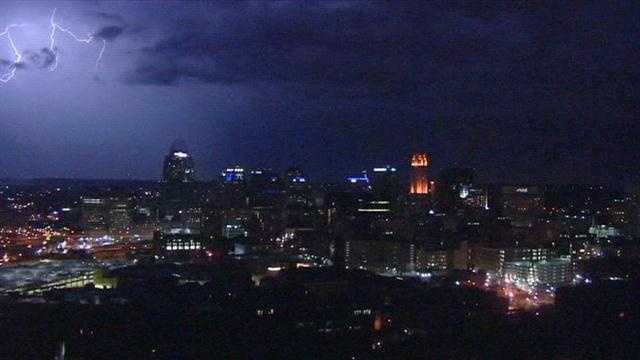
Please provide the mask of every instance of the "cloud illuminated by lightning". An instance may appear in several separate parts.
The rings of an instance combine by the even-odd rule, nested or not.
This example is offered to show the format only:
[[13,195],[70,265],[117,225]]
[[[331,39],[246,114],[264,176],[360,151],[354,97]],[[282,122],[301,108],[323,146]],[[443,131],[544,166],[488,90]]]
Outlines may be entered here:
[[[57,50],[55,47],[55,38],[57,31],[65,33],[78,42],[86,44],[91,44],[100,39],[96,39],[95,34],[90,34],[83,38],[80,37],[67,28],[62,27],[60,24],[55,21],[55,16],[57,9],[55,7],[50,18],[51,31],[49,37],[50,42],[49,44],[49,48],[55,56],[54,61],[49,70],[53,71],[57,68],[58,62]],[[101,60],[105,50],[106,46],[106,40],[101,38],[102,42],[98,57],[96,60],[96,68]]]
[[[95,64],[97,68],[102,58],[106,48],[106,40],[95,36],[95,34],[90,34],[83,38],[78,36],[68,28],[64,27],[56,21],[55,17],[57,8],[54,8],[50,18],[49,49],[54,56],[53,62],[49,69],[54,72],[58,65],[58,50],[55,44],[56,40],[56,34],[59,32],[65,33],[74,40],[81,43],[89,45],[98,42],[101,46]],[[18,48],[11,34],[11,30],[15,28],[25,26],[22,24],[10,24],[0,34],[0,38],[6,38],[14,55],[14,61],[8,64],[8,69],[5,73],[0,73],[0,83],[6,83],[13,79],[22,60],[22,53]]]
[[14,28],[23,26],[24,25],[13,24],[6,27],[2,33],[0,33],[0,37],[6,37],[13,52],[15,57],[14,62],[7,67],[9,68],[8,72],[0,74],[0,82],[6,83],[15,77],[16,70],[22,58],[22,54],[18,49],[11,35],[11,29]]

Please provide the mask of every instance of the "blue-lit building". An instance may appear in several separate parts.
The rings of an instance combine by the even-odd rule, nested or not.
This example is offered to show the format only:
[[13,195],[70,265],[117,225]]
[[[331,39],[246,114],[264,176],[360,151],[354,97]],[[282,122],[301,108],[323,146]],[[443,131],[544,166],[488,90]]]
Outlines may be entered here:
[[371,187],[370,180],[366,171],[363,171],[362,173],[346,177],[346,184],[348,189],[354,191],[370,191]]
[[244,184],[246,180],[245,173],[245,169],[237,165],[235,166],[226,168],[222,173],[222,179],[225,184]]

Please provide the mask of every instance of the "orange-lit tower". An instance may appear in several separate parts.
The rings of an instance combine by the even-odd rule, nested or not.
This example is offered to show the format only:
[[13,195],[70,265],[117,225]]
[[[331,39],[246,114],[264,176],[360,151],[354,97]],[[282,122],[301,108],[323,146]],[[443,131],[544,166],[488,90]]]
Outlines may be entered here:
[[427,167],[430,165],[431,159],[429,155],[425,153],[413,153],[411,160],[410,189],[410,194],[421,195],[425,195],[431,193],[433,190],[433,183],[430,184],[427,173]]

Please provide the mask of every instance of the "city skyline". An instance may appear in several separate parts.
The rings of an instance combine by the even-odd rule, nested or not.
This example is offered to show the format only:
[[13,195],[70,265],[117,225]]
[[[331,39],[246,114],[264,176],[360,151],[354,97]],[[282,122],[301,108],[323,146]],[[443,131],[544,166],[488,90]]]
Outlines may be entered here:
[[[433,194],[440,181],[444,181],[453,172],[471,172],[475,178],[475,183],[487,185],[499,185],[514,184],[523,186],[530,185],[587,185],[600,186],[604,185],[620,191],[633,191],[636,185],[628,182],[600,183],[587,181],[563,182],[537,182],[525,179],[518,181],[493,181],[477,177],[478,169],[474,168],[457,166],[442,166],[434,170],[431,155],[422,151],[407,154],[407,159],[398,165],[374,163],[371,167],[350,169],[343,173],[330,172],[330,177],[325,173],[318,178],[312,177],[307,181],[320,184],[334,184],[353,181],[353,172],[360,172],[364,179],[382,169],[398,171],[398,175],[402,175],[410,193],[414,194]],[[50,180],[61,181],[104,181],[105,184],[112,181],[124,182],[131,181],[171,183],[190,182],[200,182],[204,183],[221,181],[225,182],[225,173],[231,170],[243,170],[250,179],[254,171],[267,171],[281,178],[287,178],[287,172],[293,169],[300,171],[305,169],[295,165],[289,165],[282,168],[276,168],[268,166],[245,166],[248,164],[228,163],[210,178],[204,177],[198,173],[198,161],[194,157],[187,144],[183,139],[175,139],[162,157],[158,175],[150,178],[136,178],[70,177],[0,177],[0,181],[14,181],[18,183],[22,181],[46,181]],[[416,157],[421,159],[428,156],[428,167],[423,180],[428,182],[422,185],[423,190],[418,191],[414,182],[414,178],[416,170]],[[427,166],[421,165],[417,167],[426,170]],[[176,169],[178,173],[171,175]]]
[[[228,164],[285,169],[290,166],[303,166],[311,178],[327,181],[329,172],[341,175],[383,164],[406,166],[406,155],[418,150],[427,151],[436,159],[431,170],[436,174],[450,166],[475,168],[485,182],[573,183],[582,182],[627,185],[638,181],[636,142],[638,108],[633,89],[639,74],[631,59],[633,40],[638,35],[637,6],[629,2],[568,5],[441,3],[404,2],[393,6],[384,2],[231,3],[135,2],[46,2],[2,2],[0,29],[13,25],[10,36],[23,57],[18,67],[6,36],[0,37],[1,71],[16,70],[12,80],[1,84],[0,178],[86,178],[159,179],[166,148],[178,137],[188,141],[201,179],[211,179]],[[90,42],[77,42],[61,30],[65,28]],[[52,24],[57,24],[54,45],[50,46]],[[52,59],[56,61],[55,71],[50,71]]]
[[[105,185],[111,183],[125,184],[129,182],[154,183],[189,182],[198,183],[226,183],[225,174],[231,170],[237,171],[242,170],[246,177],[243,181],[249,181],[256,173],[261,174],[266,171],[281,180],[287,179],[287,172],[293,169],[305,170],[300,167],[291,165],[283,168],[278,168],[259,166],[245,166],[247,164],[229,163],[211,177],[203,177],[198,170],[198,161],[194,160],[190,151],[174,153],[172,146],[161,159],[158,177],[144,178],[120,178],[84,177],[80,178],[56,177],[46,177],[20,178],[12,177],[0,178],[0,182],[8,184],[45,184],[50,181],[62,183],[80,183],[85,182]],[[637,187],[634,183],[601,183],[585,181],[569,182],[536,182],[529,180],[496,182],[487,180],[477,176],[477,169],[452,166],[434,170],[430,164],[428,172],[429,188],[428,192],[422,195],[433,194],[442,181],[446,180],[450,173],[460,171],[474,173],[475,184],[486,186],[502,186],[506,185],[525,186],[604,186],[611,190],[625,192],[635,191]],[[326,176],[318,178],[311,176],[305,180],[316,185],[329,185],[348,184],[356,179],[353,174],[360,174],[358,179],[365,179],[369,182],[373,180],[377,172],[384,168],[387,172],[391,168],[400,178],[400,182],[405,185],[409,194],[413,193],[412,186],[414,170],[411,165],[414,154],[408,154],[408,158],[402,164],[378,164],[368,168],[356,168],[344,173],[332,173],[330,177]],[[189,180],[167,180],[167,161],[172,158],[179,160],[186,158],[190,163]]]
[[627,0],[580,2],[317,0],[0,0],[0,344],[4,358],[33,359],[532,359],[638,358],[640,321],[640,107],[638,53],[640,2]]

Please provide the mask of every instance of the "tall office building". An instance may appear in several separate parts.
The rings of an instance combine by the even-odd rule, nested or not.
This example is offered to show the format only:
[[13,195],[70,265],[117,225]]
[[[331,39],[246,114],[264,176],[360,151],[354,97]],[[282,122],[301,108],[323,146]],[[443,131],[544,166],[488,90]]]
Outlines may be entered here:
[[174,234],[192,234],[200,232],[203,220],[203,199],[202,192],[195,180],[194,173],[194,163],[192,157],[183,141],[177,140],[172,146],[169,153],[165,158],[163,172],[163,184],[160,195],[159,204],[159,214],[160,226],[163,233]]
[[308,187],[307,180],[303,172],[300,168],[294,167],[290,167],[292,168],[287,169],[285,173],[284,178],[286,185],[289,188],[305,189]]
[[126,199],[110,198],[109,219],[109,226],[112,230],[125,231],[130,227],[131,223],[131,214],[130,201]]
[[350,191],[361,192],[367,192],[371,190],[370,179],[366,171],[364,171],[359,174],[352,175],[347,177],[346,180],[347,189]]
[[166,183],[186,183],[194,181],[194,162],[183,141],[176,141],[172,146],[169,153],[165,158],[163,172],[163,181]]
[[307,178],[302,170],[296,167],[292,167],[287,169],[284,175],[285,187],[285,198],[283,215],[285,228],[294,233],[298,233],[311,231],[315,228],[317,217],[317,209],[314,194]]
[[373,168],[372,188],[377,201],[380,200],[396,201],[402,192],[399,177],[396,168],[388,165],[386,166]]
[[128,200],[118,198],[110,197],[90,198],[89,197],[81,199],[80,210],[80,225],[83,230],[120,231],[126,230],[131,225],[131,213]]
[[84,198],[81,200],[80,211],[80,227],[84,230],[106,230],[108,226],[108,213],[109,209],[107,203],[107,199],[101,198]]
[[430,164],[431,159],[427,153],[416,153],[412,155],[411,163],[410,184],[410,194],[417,195],[425,195],[433,192],[434,183],[429,181],[427,172],[427,168]]
[[543,205],[543,191],[540,187],[534,186],[503,186],[501,190],[501,213],[503,220],[508,221],[512,226],[519,227],[532,227],[536,221],[544,211]]
[[249,172],[248,182],[250,188],[254,191],[269,191],[275,188],[277,188],[281,185],[281,181],[280,177],[277,173],[270,169],[254,169]]

